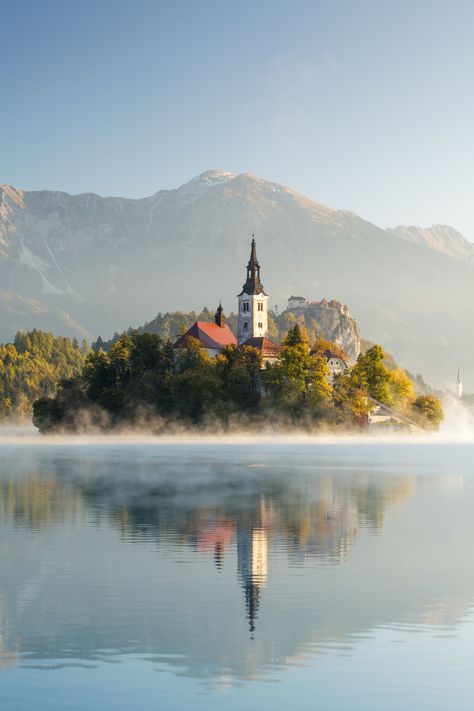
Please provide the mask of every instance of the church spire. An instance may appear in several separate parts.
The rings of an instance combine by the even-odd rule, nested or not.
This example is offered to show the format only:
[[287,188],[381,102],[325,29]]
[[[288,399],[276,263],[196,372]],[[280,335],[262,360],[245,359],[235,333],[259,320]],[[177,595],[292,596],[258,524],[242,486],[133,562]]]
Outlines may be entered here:
[[220,300],[220,302],[215,314],[215,322],[219,327],[223,328],[225,324],[225,317],[222,305]]
[[245,293],[249,295],[256,295],[264,293],[264,289],[260,279],[260,266],[257,258],[255,237],[252,235],[250,258],[247,267],[247,278],[245,284],[244,283],[242,293]]
[[251,252],[249,264],[255,264],[258,268],[259,266],[256,251],[256,244],[254,236],[252,233]]
[[457,393],[458,399],[462,399],[463,388],[460,373],[460,369],[458,365],[457,379],[456,384],[457,382]]

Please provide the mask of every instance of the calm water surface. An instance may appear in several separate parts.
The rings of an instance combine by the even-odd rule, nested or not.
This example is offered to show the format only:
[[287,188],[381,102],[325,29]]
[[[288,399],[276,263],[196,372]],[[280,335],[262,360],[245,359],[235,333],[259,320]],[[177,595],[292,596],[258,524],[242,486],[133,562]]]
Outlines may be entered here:
[[8,710],[267,709],[437,709],[473,709],[474,699],[474,445],[302,445],[268,444],[214,445],[2,445],[0,451],[0,709]]

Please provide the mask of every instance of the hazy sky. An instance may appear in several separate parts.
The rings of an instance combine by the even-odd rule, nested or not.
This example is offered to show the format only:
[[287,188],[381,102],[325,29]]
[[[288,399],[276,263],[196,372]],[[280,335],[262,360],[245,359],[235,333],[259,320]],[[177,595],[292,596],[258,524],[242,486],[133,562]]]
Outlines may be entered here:
[[40,0],[16,2],[0,0],[0,32],[1,80],[0,117],[1,143],[0,180],[25,189],[48,189],[139,197],[180,184],[211,167],[253,173],[290,186],[331,207],[350,209],[380,225],[450,223],[474,240],[474,2],[425,0],[280,1],[210,0],[126,0]]

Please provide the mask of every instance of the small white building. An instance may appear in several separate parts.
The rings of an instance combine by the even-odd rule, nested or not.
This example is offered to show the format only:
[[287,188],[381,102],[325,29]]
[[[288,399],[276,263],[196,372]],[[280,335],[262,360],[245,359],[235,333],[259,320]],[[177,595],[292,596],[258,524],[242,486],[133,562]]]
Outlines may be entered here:
[[305,297],[297,296],[292,296],[294,295],[290,296],[288,300],[288,304],[287,308],[289,309],[298,308],[305,308],[309,303]]
[[348,367],[344,359],[340,356],[331,351],[327,350],[322,354],[325,356],[330,373],[328,376],[328,381],[333,387],[334,383],[335,376],[345,371]]

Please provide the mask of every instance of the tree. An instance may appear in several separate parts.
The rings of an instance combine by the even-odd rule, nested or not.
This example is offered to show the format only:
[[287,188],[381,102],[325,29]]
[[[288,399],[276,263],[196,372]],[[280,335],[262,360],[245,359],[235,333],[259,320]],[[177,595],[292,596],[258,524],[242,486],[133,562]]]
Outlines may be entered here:
[[[87,401],[85,384],[80,377],[62,380],[58,385],[58,391],[55,398],[42,397],[33,402],[33,424],[42,432],[52,432],[66,429],[71,430],[75,429],[81,414],[87,410],[92,412]],[[93,417],[89,421],[94,424]]]
[[367,422],[367,416],[371,406],[368,399],[367,387],[361,372],[355,366],[335,376],[333,391],[333,402],[339,414],[339,419],[348,424],[365,425]]
[[394,402],[390,388],[392,381],[390,371],[384,363],[385,357],[385,353],[381,346],[375,345],[368,350],[365,354],[360,354],[354,369],[356,377],[365,388],[370,396],[383,404],[390,405]]
[[265,384],[274,404],[296,415],[313,410],[329,400],[331,392],[331,388],[328,382],[329,370],[325,360],[321,354],[310,355],[308,339],[306,330],[295,324],[288,332],[283,342],[278,362],[268,366],[264,374]]
[[389,388],[392,399],[395,405],[405,407],[411,404],[415,398],[415,395],[412,381],[407,374],[406,371],[399,367],[398,367],[390,372],[390,384]]
[[307,400],[314,406],[318,407],[327,402],[331,399],[332,391],[332,387],[329,382],[330,372],[326,358],[320,353],[314,353],[310,355],[310,362],[307,380],[308,388]]
[[216,360],[216,371],[221,381],[222,393],[228,404],[235,405],[239,408],[253,408],[259,403],[261,395],[261,375],[262,365],[260,352],[253,347],[245,346],[237,348],[234,344],[225,348]]
[[413,411],[421,418],[424,423],[433,428],[437,428],[443,419],[444,415],[442,404],[439,399],[432,395],[422,395],[417,397],[413,404]]
[[113,345],[108,352],[101,350],[91,352],[85,361],[84,378],[89,399],[104,408],[116,419],[133,418],[137,411],[146,407],[154,409],[158,413],[166,413],[170,407],[170,395],[169,378],[174,368],[174,355],[170,344],[165,342],[156,334],[142,334],[132,331],[121,336]]
[[55,394],[58,381],[62,378],[72,377],[80,372],[84,361],[86,349],[82,348],[75,342],[63,337],[55,337],[52,333],[35,330],[27,332],[18,332],[15,336],[14,343],[0,345],[0,400],[4,404],[1,408],[1,415],[4,419],[21,421],[26,420],[31,416],[33,401],[42,396],[51,396]]
[[221,389],[219,379],[216,372],[216,361],[210,358],[208,353],[197,339],[187,338],[184,346],[180,351],[176,360],[176,371],[170,380],[173,408],[181,418],[191,420],[194,424],[202,421],[206,415],[218,415],[221,396]]
[[83,372],[83,376],[88,396],[91,401],[96,403],[109,410],[113,399],[113,393],[116,383],[115,373],[112,367],[109,354],[101,350],[91,352],[86,359]]

